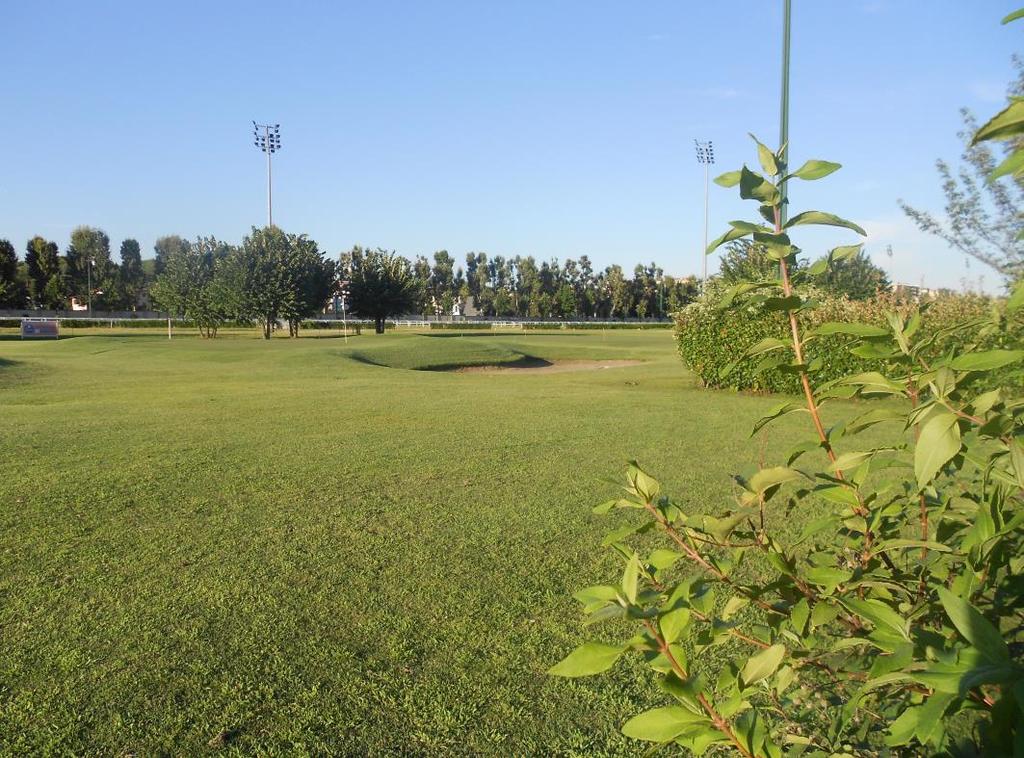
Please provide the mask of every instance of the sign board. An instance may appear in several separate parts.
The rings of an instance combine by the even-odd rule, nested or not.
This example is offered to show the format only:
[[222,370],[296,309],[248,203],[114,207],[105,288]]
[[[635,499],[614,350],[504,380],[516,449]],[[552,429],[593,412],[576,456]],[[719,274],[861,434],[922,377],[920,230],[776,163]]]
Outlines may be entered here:
[[59,321],[55,319],[23,319],[21,322],[21,338],[46,338],[59,339]]

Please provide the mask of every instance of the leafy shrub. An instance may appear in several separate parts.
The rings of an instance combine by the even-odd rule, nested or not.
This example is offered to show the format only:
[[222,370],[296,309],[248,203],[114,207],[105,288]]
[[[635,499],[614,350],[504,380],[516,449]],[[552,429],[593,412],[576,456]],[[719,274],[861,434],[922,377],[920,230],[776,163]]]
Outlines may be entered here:
[[492,328],[490,322],[430,322],[430,330],[488,330]]
[[[736,476],[736,500],[721,516],[703,516],[663,492],[658,482],[634,463],[628,467],[624,495],[595,507],[595,513],[619,512],[633,516],[604,539],[624,565],[620,581],[586,588],[576,594],[590,623],[617,622],[614,640],[585,642],[549,671],[556,676],[575,677],[601,673],[627,653],[638,653],[652,672],[665,704],[634,716],[621,729],[628,737],[703,753],[710,748],[761,757],[904,754],[1021,755],[1024,742],[1024,402],[1001,389],[991,373],[1024,360],[1024,351],[984,347],[1007,339],[1007,321],[1024,307],[1024,285],[996,312],[968,318],[963,300],[950,307],[948,329],[926,328],[922,312],[887,311],[883,326],[865,321],[827,321],[837,312],[794,289],[789,273],[797,252],[788,235],[797,226],[812,224],[864,230],[832,214],[809,210],[783,222],[781,177],[815,180],[835,171],[839,164],[811,160],[789,175],[780,155],[757,143],[764,174],[744,168],[715,180],[758,202],[763,222],[736,221],[714,245],[753,235],[779,263],[779,279],[742,282],[722,294],[721,303],[738,323],[785,323],[788,339],[752,330],[736,371],[755,358],[797,380],[804,402],[784,402],[754,425],[755,433],[787,413],[806,414],[810,437],[790,451],[765,449],[768,460],[751,477]],[[827,339],[851,343],[841,354],[878,361],[878,371],[849,372],[804,353]],[[869,407],[850,423],[827,426],[820,407],[834,398],[885,397],[890,402]],[[822,514],[791,540],[774,523],[808,511]],[[888,437],[884,445],[870,445],[857,435],[869,428]],[[859,245],[833,249],[830,260],[858,254]],[[954,718],[963,728],[955,739],[949,730]]]
[[303,330],[342,330],[347,324],[347,329],[357,335],[361,335],[362,323],[357,320],[351,320],[344,322],[337,320],[305,320],[300,323]]
[[[750,349],[766,339],[785,339],[790,331],[785,315],[777,311],[763,311],[758,303],[728,308],[719,307],[719,302],[726,290],[721,284],[712,283],[704,297],[675,314],[675,337],[679,353],[685,363],[706,387],[796,394],[800,388],[799,375],[774,364],[772,358],[736,365]],[[802,287],[799,292],[816,300],[816,308],[803,310],[797,316],[801,328],[812,332],[826,322],[863,323],[882,328],[888,324],[887,313],[897,313],[906,318],[918,310],[917,304],[902,302],[889,295],[858,301],[823,294],[811,287]],[[991,298],[974,295],[955,295],[941,297],[924,305],[922,329],[937,336],[927,355],[934,359],[944,352],[962,350],[964,337],[956,328],[965,322],[987,317],[998,310],[998,303]],[[807,358],[819,381],[828,382],[852,373],[881,369],[883,364],[878,359],[852,353],[849,341],[840,334],[819,334],[807,344]],[[1005,328],[986,336],[985,348],[1015,348],[1024,346],[1024,320],[1015,315],[1008,319]],[[999,375],[999,382],[1013,386],[1024,386],[1024,378],[1019,367],[1004,368]]]
[[671,321],[647,321],[625,322],[582,322],[571,321],[569,322],[523,322],[524,329],[531,330],[571,329],[576,330],[630,330],[669,329],[673,326]]

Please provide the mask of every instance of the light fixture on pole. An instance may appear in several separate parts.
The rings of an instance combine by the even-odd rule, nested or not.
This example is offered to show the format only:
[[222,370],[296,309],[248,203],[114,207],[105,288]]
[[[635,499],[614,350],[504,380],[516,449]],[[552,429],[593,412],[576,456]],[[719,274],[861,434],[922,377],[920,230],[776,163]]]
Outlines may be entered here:
[[258,124],[253,120],[255,146],[265,153],[267,157],[267,196],[268,226],[273,226],[272,213],[272,175],[271,162],[272,154],[281,149],[280,124]]
[[702,269],[701,292],[705,288],[707,280],[708,212],[709,188],[709,166],[715,163],[712,140],[704,141],[694,140],[698,162],[704,166],[704,242],[701,253]]

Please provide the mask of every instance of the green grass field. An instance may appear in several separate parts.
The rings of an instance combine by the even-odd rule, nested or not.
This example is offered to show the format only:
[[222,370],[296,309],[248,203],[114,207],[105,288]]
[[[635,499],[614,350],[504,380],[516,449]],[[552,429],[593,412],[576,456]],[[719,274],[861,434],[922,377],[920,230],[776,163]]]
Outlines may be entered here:
[[[543,673],[581,640],[580,612],[570,593],[620,570],[599,541],[616,520],[591,515],[591,506],[613,495],[626,458],[636,457],[693,511],[720,511],[733,503],[730,473],[751,471],[761,446],[747,437],[752,422],[779,399],[702,391],[681,367],[669,332],[439,333],[263,341],[231,335],[215,341],[102,330],[52,342],[0,340],[0,753],[109,755],[298,754],[640,754],[641,746],[618,735],[623,720],[658,698],[641,666],[628,664],[603,677],[569,681]],[[643,365],[561,373],[454,373],[411,368],[516,361],[525,355],[542,359],[640,359]],[[801,419],[789,417],[772,430],[769,451],[796,441]]]

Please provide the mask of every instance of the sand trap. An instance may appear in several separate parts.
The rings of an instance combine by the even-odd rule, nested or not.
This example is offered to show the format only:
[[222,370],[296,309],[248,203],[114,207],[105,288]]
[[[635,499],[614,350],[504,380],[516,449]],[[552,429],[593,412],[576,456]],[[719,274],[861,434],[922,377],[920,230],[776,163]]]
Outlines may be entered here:
[[608,369],[642,364],[641,360],[567,360],[550,362],[539,360],[530,361],[522,360],[511,363],[495,365],[466,366],[449,369],[457,373],[514,373],[519,374],[556,373]]

